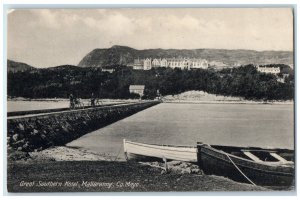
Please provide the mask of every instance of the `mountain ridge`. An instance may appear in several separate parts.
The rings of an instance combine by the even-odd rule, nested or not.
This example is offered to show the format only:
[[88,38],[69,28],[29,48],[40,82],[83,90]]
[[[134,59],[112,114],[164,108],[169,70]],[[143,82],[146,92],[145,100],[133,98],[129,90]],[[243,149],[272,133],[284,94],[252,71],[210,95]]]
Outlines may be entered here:
[[18,62],[8,59],[7,62],[7,71],[10,72],[22,72],[30,70],[36,69],[36,68],[27,64],[22,62]]
[[[293,52],[289,51],[275,51],[269,50],[265,51],[261,51],[242,49],[210,49],[206,48],[194,49],[163,49],[159,48],[155,49],[147,49],[139,50],[127,46],[115,45],[110,48],[98,48],[94,49],[84,56],[78,64],[77,67],[94,67],[98,68],[122,65],[132,65],[134,60],[138,58],[142,59],[147,58],[170,58],[177,57],[200,58],[208,60],[212,65],[217,64],[223,65],[216,67],[229,66],[235,66],[251,64],[267,65],[268,64],[278,64],[293,65]],[[39,69],[25,63],[14,61],[8,58],[7,65],[8,72],[14,72]],[[59,65],[58,67],[63,65]]]
[[97,48],[92,50],[85,56],[84,56],[77,66],[82,67],[99,67],[119,65],[129,65],[133,63],[134,59],[141,58],[139,59],[148,58],[162,58],[179,57],[200,58],[208,60],[210,62],[219,62],[223,63],[228,66],[233,65],[260,64],[260,65],[271,64],[280,64],[293,65],[293,52],[289,51],[274,51],[270,50],[266,51],[261,51],[242,49],[207,49],[203,48],[199,49],[149,49],[138,50],[127,46],[115,45],[110,48]]

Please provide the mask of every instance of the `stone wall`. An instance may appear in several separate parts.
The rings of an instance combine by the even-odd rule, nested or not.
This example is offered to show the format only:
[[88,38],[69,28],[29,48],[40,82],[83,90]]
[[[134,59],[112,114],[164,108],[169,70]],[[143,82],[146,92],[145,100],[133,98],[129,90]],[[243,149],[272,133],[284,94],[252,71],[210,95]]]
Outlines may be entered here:
[[14,150],[25,152],[38,151],[53,146],[63,145],[90,132],[129,116],[159,103],[160,102],[144,102],[142,103],[138,103],[99,108],[92,108],[81,110],[64,111],[57,113],[51,113],[31,116],[29,117],[24,116],[22,117],[12,117],[8,119],[7,128],[7,137],[8,151],[16,151]]

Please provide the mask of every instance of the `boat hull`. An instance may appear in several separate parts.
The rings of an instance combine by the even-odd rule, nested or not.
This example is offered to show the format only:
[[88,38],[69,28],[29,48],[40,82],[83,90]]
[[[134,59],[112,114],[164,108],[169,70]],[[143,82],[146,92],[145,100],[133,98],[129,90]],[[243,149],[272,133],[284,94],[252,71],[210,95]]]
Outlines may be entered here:
[[237,157],[220,151],[208,146],[198,145],[198,161],[199,165],[203,171],[207,174],[212,174],[227,177],[233,180],[240,182],[251,183],[250,181],[257,185],[268,186],[288,186],[293,185],[294,177],[294,167],[290,165],[271,165],[260,163],[255,162]]
[[174,146],[158,145],[146,144],[128,141],[124,140],[124,150],[125,156],[128,160],[147,161],[157,161],[157,160],[161,161],[165,159],[168,160],[174,160],[190,162],[197,163],[197,148],[195,147],[186,147]]

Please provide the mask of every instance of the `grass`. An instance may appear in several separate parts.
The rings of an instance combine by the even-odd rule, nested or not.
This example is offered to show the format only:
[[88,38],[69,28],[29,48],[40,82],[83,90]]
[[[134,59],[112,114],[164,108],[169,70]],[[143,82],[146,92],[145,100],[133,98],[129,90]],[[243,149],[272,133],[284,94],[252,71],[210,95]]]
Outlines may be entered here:
[[8,177],[7,184],[8,192],[151,192],[174,191],[260,191],[267,190],[264,188],[235,182],[225,178],[214,176],[188,174],[162,173],[162,169],[152,168],[148,166],[143,166],[133,162],[87,161],[35,161],[25,162],[16,161],[8,163]]

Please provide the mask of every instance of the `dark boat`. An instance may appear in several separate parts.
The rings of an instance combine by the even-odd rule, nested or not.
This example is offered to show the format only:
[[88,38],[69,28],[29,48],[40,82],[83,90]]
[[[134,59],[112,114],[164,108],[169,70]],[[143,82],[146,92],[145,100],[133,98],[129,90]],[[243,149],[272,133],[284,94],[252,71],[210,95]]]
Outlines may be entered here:
[[207,174],[212,174],[227,177],[236,181],[250,183],[254,185],[269,186],[289,186],[293,185],[295,175],[294,164],[294,151],[287,149],[267,149],[252,147],[234,147],[230,146],[208,145],[199,142],[197,146],[198,150],[198,163],[202,170]]

